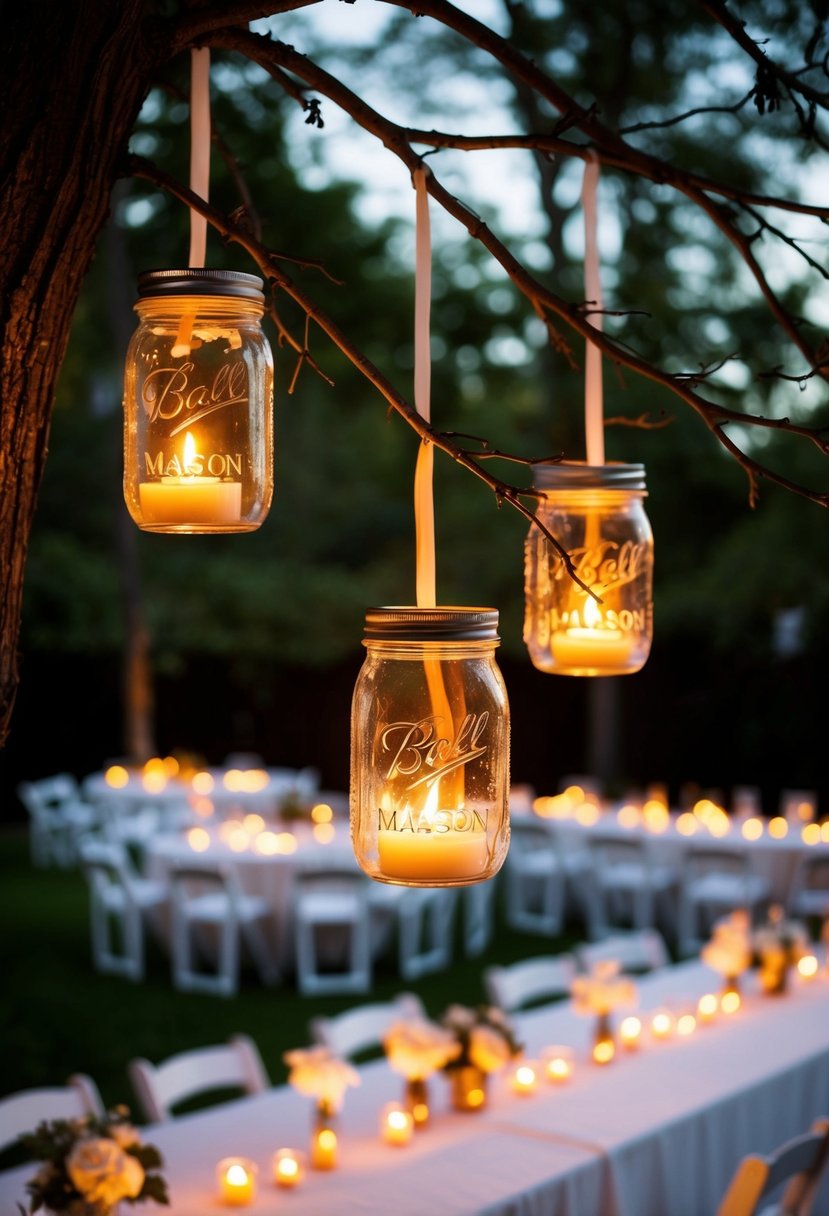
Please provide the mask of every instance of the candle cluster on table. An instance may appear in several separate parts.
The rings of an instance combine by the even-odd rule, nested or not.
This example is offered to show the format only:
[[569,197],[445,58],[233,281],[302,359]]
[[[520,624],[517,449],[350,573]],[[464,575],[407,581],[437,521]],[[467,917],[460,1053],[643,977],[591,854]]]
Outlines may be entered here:
[[759,958],[759,977],[762,988],[769,993],[782,993],[786,988],[790,969],[796,966],[809,952],[809,936],[805,925],[798,921],[787,919],[781,906],[774,905],[769,909],[767,922],[755,930],[753,937],[753,947]]
[[314,1118],[312,1126],[310,1156],[312,1169],[329,1170],[337,1166],[338,1138],[333,1124],[342,1105],[346,1089],[360,1084],[360,1076],[352,1066],[324,1046],[295,1050],[285,1053],[283,1058],[289,1069],[288,1083],[299,1092],[314,1099]]
[[701,949],[701,960],[724,977],[724,984],[720,998],[720,1006],[723,1012],[728,1014],[736,1012],[740,1006],[739,977],[751,966],[753,951],[750,919],[745,909],[737,909],[728,916],[716,922],[711,939]]
[[605,1065],[615,1057],[615,1045],[610,1018],[613,1011],[621,1006],[634,1004],[636,1000],[636,985],[630,978],[621,974],[619,961],[615,960],[602,960],[595,964],[589,974],[575,977],[571,984],[571,993],[574,1009],[577,1013],[596,1016],[596,1027],[592,1052],[594,1063]]
[[251,1159],[240,1157],[229,1157],[220,1161],[217,1166],[217,1179],[220,1197],[225,1206],[248,1206],[255,1198],[257,1166]]
[[521,1055],[521,1046],[516,1039],[510,1019],[497,1007],[479,1007],[475,1010],[459,1004],[452,1004],[444,1014],[440,1022],[454,1037],[458,1050],[443,1067],[450,1079],[453,1105],[459,1110],[481,1110],[486,1104],[488,1075],[502,1069]]
[[563,1045],[552,1045],[544,1048],[541,1053],[541,1064],[544,1075],[549,1082],[555,1085],[561,1085],[566,1083],[572,1078],[574,1070],[574,1054],[571,1047]]
[[462,1047],[455,1033],[450,1029],[423,1018],[412,1018],[399,1020],[390,1027],[383,1040],[386,1057],[392,1069],[406,1079],[404,1104],[411,1114],[416,1128],[423,1127],[429,1122],[428,1078],[460,1055]]

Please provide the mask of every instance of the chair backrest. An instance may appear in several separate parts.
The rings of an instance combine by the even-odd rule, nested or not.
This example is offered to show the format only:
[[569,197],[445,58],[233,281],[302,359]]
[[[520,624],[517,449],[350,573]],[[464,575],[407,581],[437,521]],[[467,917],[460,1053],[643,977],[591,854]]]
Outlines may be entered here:
[[133,883],[135,876],[126,851],[123,845],[88,835],[79,842],[79,854],[81,865],[94,890],[111,885],[116,885],[123,888],[129,900],[133,897]]
[[533,1001],[569,995],[571,983],[576,973],[576,964],[571,954],[554,956],[539,956],[507,966],[494,966],[484,970],[484,983],[489,1001],[506,1012],[512,1012]]
[[14,1143],[20,1135],[34,1130],[41,1121],[56,1119],[71,1119],[90,1114],[100,1116],[104,1115],[104,1109],[98,1089],[91,1077],[84,1074],[73,1074],[64,1087],[38,1088],[19,1092],[0,1100],[0,1149],[4,1149]]
[[551,852],[555,851],[555,843],[549,830],[536,821],[527,823],[516,820],[511,824],[510,841],[510,855],[514,850],[518,853],[541,850]]
[[141,1057],[129,1063],[129,1073],[134,1090],[149,1121],[161,1122],[175,1117],[173,1107],[192,1097],[221,1089],[239,1089],[249,1094],[263,1092],[270,1084],[261,1056],[254,1042],[247,1035],[235,1035],[225,1044],[182,1052],[156,1066]]
[[602,869],[622,865],[634,865],[649,868],[650,862],[650,851],[646,841],[635,837],[597,836],[589,838],[589,845],[596,864]]
[[73,775],[66,773],[57,775],[32,782],[22,782],[20,788],[25,790],[26,795],[42,807],[57,807],[66,802],[78,800],[80,795],[78,783]]
[[382,1044],[385,1034],[394,1023],[403,1020],[425,1019],[426,1014],[419,997],[412,993],[403,992],[386,1002],[368,1003],[346,1011],[339,1015],[315,1018],[310,1023],[310,1030],[313,1041],[327,1047],[337,1056],[348,1057]]
[[735,877],[746,877],[751,867],[750,857],[737,849],[722,848],[703,846],[693,846],[685,853],[684,866],[685,878],[693,879],[712,873],[729,875]]
[[769,1157],[748,1156],[741,1162],[717,1211],[717,1216],[752,1216],[760,1211],[760,1206],[784,1184],[788,1183],[779,1204],[770,1210],[783,1216],[807,1216],[813,1205],[821,1175],[829,1160],[829,1118],[820,1118],[813,1124],[810,1132],[790,1141]]
[[618,961],[623,972],[634,973],[653,970],[666,966],[670,961],[664,940],[658,931],[650,929],[615,934],[598,942],[587,944],[577,948],[575,953],[582,971],[590,972],[597,962],[612,960]]

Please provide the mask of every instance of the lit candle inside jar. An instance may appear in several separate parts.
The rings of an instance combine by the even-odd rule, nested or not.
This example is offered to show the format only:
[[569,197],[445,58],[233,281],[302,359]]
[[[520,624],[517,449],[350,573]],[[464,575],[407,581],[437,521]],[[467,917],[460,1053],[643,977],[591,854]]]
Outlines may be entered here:
[[248,1206],[254,1199],[256,1166],[252,1161],[244,1158],[225,1158],[217,1165],[217,1174],[220,1196],[226,1206]]
[[138,488],[143,525],[218,525],[239,523],[241,519],[241,481],[221,480],[218,476],[202,476],[203,459],[197,452],[194,438],[188,431],[185,436],[181,463],[174,461],[182,472],[164,474],[154,481],[141,482]]
[[697,1021],[695,1015],[689,1011],[683,1011],[678,1016],[676,1020],[676,1034],[682,1037],[686,1037],[694,1033],[696,1029]]
[[741,1005],[741,997],[739,992],[732,988],[728,988],[720,995],[720,1007],[723,1013],[730,1015],[736,1013],[739,1009]]
[[312,1165],[315,1170],[326,1170],[335,1169],[337,1162],[337,1154],[338,1144],[336,1132],[332,1128],[323,1127],[314,1131],[312,1138]]
[[545,1049],[542,1053],[542,1063],[547,1080],[555,1084],[562,1084],[568,1081],[573,1074],[573,1054],[572,1049],[566,1046],[554,1046]]
[[439,806],[439,785],[436,781],[429,792],[422,810],[418,811],[408,806],[399,811],[381,807],[380,823],[394,824],[394,828],[380,828],[377,835],[380,870],[389,878],[426,880],[471,879],[486,872],[488,861],[488,845],[485,820],[477,811],[463,807],[444,809]]
[[293,1149],[280,1149],[273,1157],[273,1174],[276,1185],[286,1189],[290,1189],[296,1187],[302,1179],[303,1173],[301,1158]]
[[567,627],[553,631],[550,640],[551,652],[556,664],[575,671],[590,671],[597,670],[609,672],[629,668],[634,642],[631,637],[609,623],[592,597],[586,597],[581,619],[576,609],[569,613]]
[[410,1142],[413,1132],[414,1122],[412,1114],[396,1103],[388,1103],[383,1109],[381,1119],[381,1131],[383,1139],[388,1145],[403,1146]]
[[537,1064],[533,1061],[522,1060],[515,1066],[511,1080],[512,1089],[516,1094],[525,1095],[533,1094],[537,1085]]
[[629,1016],[623,1019],[619,1027],[619,1033],[622,1044],[627,1050],[636,1050],[640,1046],[642,1029],[642,1024],[639,1018],[635,1016]]

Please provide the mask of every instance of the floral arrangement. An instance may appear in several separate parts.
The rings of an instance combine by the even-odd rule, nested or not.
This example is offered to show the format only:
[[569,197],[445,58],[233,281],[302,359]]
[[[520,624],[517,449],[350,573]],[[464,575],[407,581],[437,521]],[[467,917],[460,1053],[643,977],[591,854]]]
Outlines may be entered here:
[[461,1046],[455,1033],[447,1027],[439,1025],[426,1019],[410,1019],[395,1023],[386,1034],[383,1045],[390,1067],[408,1080],[425,1080],[435,1072],[444,1068],[460,1054]]
[[711,940],[702,948],[701,956],[702,961],[728,979],[734,979],[751,966],[752,958],[752,941],[750,920],[747,912],[743,909],[736,909],[731,915],[716,922]]
[[359,1074],[352,1066],[323,1046],[306,1049],[298,1049],[285,1053],[283,1058],[289,1069],[288,1082],[299,1092],[315,1099],[319,1108],[333,1114],[341,1108],[346,1088],[360,1084]]
[[517,1040],[508,1018],[497,1007],[483,1006],[473,1009],[454,1003],[443,1015],[440,1023],[454,1038],[458,1050],[442,1066],[447,1071],[471,1066],[485,1073],[495,1072],[521,1053],[521,1046]]
[[29,1212],[34,1213],[43,1208],[76,1216],[106,1216],[122,1201],[132,1204],[151,1199],[160,1204],[169,1204],[166,1181],[157,1171],[164,1163],[155,1146],[142,1142],[136,1129],[130,1124],[128,1108],[119,1106],[102,1118],[92,1115],[69,1120],[44,1121],[32,1132],[21,1137],[21,1143],[30,1157],[43,1163],[27,1186],[31,1198]]
[[636,985],[630,978],[620,974],[620,963],[615,960],[601,960],[595,964],[589,975],[576,976],[571,983],[571,994],[575,1012],[586,1015],[595,1015],[606,1017],[618,1006],[636,1004]]
[[769,909],[767,923],[756,929],[753,935],[753,946],[760,958],[769,953],[783,953],[789,965],[796,964],[810,949],[809,935],[803,923],[785,919],[783,907],[773,904]]

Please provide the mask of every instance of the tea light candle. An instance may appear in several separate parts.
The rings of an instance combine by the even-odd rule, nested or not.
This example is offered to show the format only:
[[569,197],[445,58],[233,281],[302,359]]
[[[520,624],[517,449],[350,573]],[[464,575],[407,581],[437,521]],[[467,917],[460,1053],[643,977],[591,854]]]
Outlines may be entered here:
[[697,1016],[700,1023],[710,1023],[716,1016],[719,1005],[716,995],[712,993],[708,993],[701,996],[697,1004]]
[[594,1045],[592,1051],[592,1057],[595,1063],[600,1065],[604,1065],[612,1061],[615,1055],[615,1044],[612,1037],[601,1037]]
[[810,954],[802,956],[798,961],[797,970],[800,978],[808,981],[814,979],[817,975],[819,967],[817,956]]
[[277,1186],[287,1189],[295,1188],[303,1177],[303,1170],[300,1156],[292,1149],[282,1148],[273,1156],[273,1177]]
[[622,1044],[628,1050],[636,1050],[640,1046],[642,1029],[642,1024],[639,1018],[635,1016],[629,1016],[623,1019],[619,1027],[619,1033]]
[[544,1073],[548,1081],[554,1084],[562,1084],[570,1080],[573,1073],[573,1054],[571,1048],[564,1046],[554,1046],[545,1049],[542,1055]]
[[337,1163],[337,1154],[338,1144],[336,1132],[332,1128],[325,1127],[314,1130],[312,1142],[311,1164],[314,1169],[323,1170],[329,1170],[335,1168]]
[[522,1095],[529,1095],[535,1091],[537,1083],[537,1064],[533,1061],[523,1060],[517,1064],[513,1072],[511,1083],[514,1093]]
[[252,1202],[255,1192],[256,1165],[248,1159],[235,1157],[222,1159],[217,1165],[217,1177],[221,1201],[228,1206],[247,1206]]
[[397,1146],[402,1146],[408,1144],[412,1138],[414,1123],[412,1114],[397,1103],[387,1103],[383,1108],[381,1119],[381,1131],[383,1139],[386,1143]]
[[651,1021],[651,1032],[654,1038],[661,1039],[665,1039],[671,1036],[675,1027],[674,1018],[671,1012],[666,1009],[659,1009],[653,1015]]
[[728,1015],[732,1015],[738,1011],[741,1005],[741,997],[739,992],[733,989],[727,989],[721,994],[720,1001],[720,1008],[722,1012]]
[[694,1033],[697,1024],[695,1015],[687,1010],[679,1014],[676,1020],[676,1032],[679,1036],[686,1037]]

